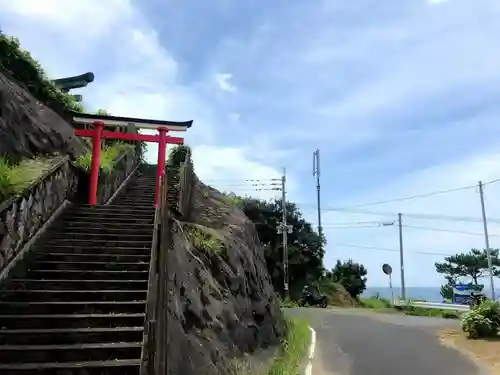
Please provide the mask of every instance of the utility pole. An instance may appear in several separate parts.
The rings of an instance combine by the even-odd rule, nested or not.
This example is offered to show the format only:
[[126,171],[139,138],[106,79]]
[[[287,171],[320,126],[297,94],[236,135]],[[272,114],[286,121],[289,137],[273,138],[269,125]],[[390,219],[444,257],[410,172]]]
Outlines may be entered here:
[[318,148],[313,154],[313,176],[316,176],[317,201],[317,208],[318,228],[318,232],[320,236],[321,240],[323,236],[322,234],[321,213],[321,209],[320,188],[321,190],[320,183],[320,152]]
[[490,244],[489,243],[489,238],[488,231],[486,214],[485,209],[484,196],[483,185],[480,180],[478,184],[479,188],[480,198],[482,214],[485,242],[487,256],[489,273],[490,280],[491,298],[494,302],[495,300],[494,279],[492,261]]
[[402,214],[398,212],[399,237],[400,259],[401,284],[401,295],[402,299],[406,302],[406,291],[405,285],[404,264],[404,257],[403,244],[402,223]]
[[284,167],[283,169],[282,184],[281,188],[282,194],[282,222],[278,226],[277,233],[283,235],[282,243],[283,247],[283,266],[284,288],[284,297],[289,299],[289,290],[288,267],[288,235],[292,230],[292,226],[287,225],[286,195],[286,171]]

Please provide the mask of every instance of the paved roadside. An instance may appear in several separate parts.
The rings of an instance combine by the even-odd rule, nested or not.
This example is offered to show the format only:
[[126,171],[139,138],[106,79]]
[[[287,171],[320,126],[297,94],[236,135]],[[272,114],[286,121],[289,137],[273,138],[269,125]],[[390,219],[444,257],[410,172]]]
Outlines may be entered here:
[[484,371],[463,354],[439,343],[434,332],[440,328],[456,326],[457,322],[448,320],[387,314],[363,313],[358,310],[301,309],[289,310],[290,314],[307,317],[316,332],[317,343],[312,375],[485,375]]

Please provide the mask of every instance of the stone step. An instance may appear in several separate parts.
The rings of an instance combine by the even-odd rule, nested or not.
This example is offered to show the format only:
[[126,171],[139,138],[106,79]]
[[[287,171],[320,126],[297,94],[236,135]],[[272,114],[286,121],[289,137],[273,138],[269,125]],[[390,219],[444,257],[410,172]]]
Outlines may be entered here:
[[145,313],[123,314],[119,314],[45,314],[23,315],[16,315],[0,314],[0,332],[4,329],[29,329],[84,328],[90,327],[97,328],[106,328],[136,326],[143,326]]
[[23,302],[28,301],[32,302],[53,301],[141,301],[147,299],[147,290],[126,290],[122,289],[118,290],[113,290],[109,289],[103,290],[46,290],[42,289],[24,290],[18,290],[4,289],[0,291],[0,300],[7,302]]
[[127,235],[131,233],[138,235],[147,235],[151,236],[153,232],[153,225],[149,224],[144,225],[138,224],[122,224],[113,226],[93,223],[94,222],[87,222],[86,225],[79,225],[76,223],[65,224],[51,230],[50,233],[56,234],[58,231],[64,233],[72,233],[77,234],[81,233],[86,234],[90,233],[95,235],[97,234],[101,234],[105,235],[110,234],[121,235],[125,234]]
[[35,270],[30,270],[27,276],[28,278],[45,279],[81,279],[85,280],[92,279],[96,279],[105,280],[121,278],[129,280],[147,280],[149,272],[148,270],[137,271],[121,270],[67,270],[45,269],[37,269]]
[[33,254],[33,259],[40,261],[51,261],[80,262],[147,262],[151,259],[149,254],[113,254],[91,253],[59,253],[39,253]]
[[153,187],[152,191],[143,189],[131,189],[127,190],[124,194],[117,197],[116,199],[127,198],[140,198],[144,199],[148,198],[153,200],[155,197],[155,191]]
[[82,280],[46,279],[14,279],[9,283],[8,288],[12,290],[27,289],[25,290],[36,289],[45,289],[52,290],[56,289],[63,290],[100,290],[104,289],[109,290],[147,290],[147,280]]
[[37,261],[28,268],[31,270],[41,269],[64,270],[89,270],[100,271],[98,270],[136,271],[149,270],[149,262],[84,262],[82,261],[78,262],[56,261]]
[[108,240],[100,238],[77,239],[65,238],[55,238],[46,240],[45,247],[57,246],[62,245],[71,245],[83,247],[99,246],[103,248],[124,247],[130,247],[135,248],[139,247],[146,248],[151,248],[151,239],[147,240],[129,240],[123,239],[119,240],[111,239]]
[[125,360],[92,361],[76,362],[63,362],[41,363],[5,364],[0,364],[0,373],[3,375],[79,375],[139,375],[140,359],[129,359]]
[[130,195],[130,192],[141,192],[148,195],[153,196],[155,195],[156,187],[153,183],[153,185],[149,184],[138,184],[130,186],[123,191],[124,192],[118,196],[125,196]]
[[149,205],[153,208],[154,202],[154,198],[145,198],[141,199],[135,198],[127,198],[123,197],[125,198],[119,198],[116,200],[116,204],[127,206],[131,206],[142,205],[144,206]]
[[144,221],[151,217],[154,213],[154,207],[147,206],[148,210],[146,211],[142,208],[138,206],[131,207],[121,206],[121,210],[82,210],[75,210],[67,213],[67,216],[63,219],[71,219],[76,217],[81,218],[86,218],[87,220],[94,219],[109,219],[118,220],[132,216],[134,218],[139,221]]
[[146,300],[141,301],[50,301],[28,302],[24,301],[20,302],[14,302],[0,301],[0,313],[10,315],[25,315],[52,314],[56,312],[59,314],[101,314],[124,313],[141,313],[145,312],[146,304]]
[[83,230],[89,228],[104,228],[107,230],[118,230],[129,231],[135,229],[139,230],[141,232],[152,231],[153,227],[152,223],[144,222],[138,222],[132,218],[127,217],[124,220],[103,222],[103,221],[97,223],[92,220],[66,220],[62,222],[57,226],[61,230],[71,230],[75,227],[75,230]]
[[111,205],[94,205],[96,206],[88,205],[81,205],[76,207],[73,211],[76,212],[99,213],[112,212],[124,212],[128,211],[139,212],[145,214],[150,213],[154,211],[154,209],[148,206],[140,207],[136,207],[132,210],[127,210],[127,207],[122,207],[124,206],[109,204]]
[[86,216],[81,216],[73,214],[72,215],[68,214],[69,215],[62,220],[60,220],[61,226],[63,222],[66,225],[85,225],[89,223],[93,225],[109,225],[113,224],[115,225],[128,224],[153,225],[154,215],[149,216],[145,217],[137,217],[133,215],[105,216],[99,217],[101,216],[93,215],[92,217]]
[[96,361],[140,358],[141,354],[142,342],[115,342],[113,343],[98,343],[47,345],[0,345],[0,363],[4,364],[13,363],[30,363],[59,362]]
[[98,254],[107,255],[145,255],[150,256],[151,250],[151,246],[133,247],[104,247],[100,244],[94,244],[94,246],[70,245],[46,245],[38,250],[36,251],[40,254],[51,253],[53,254],[58,253],[87,254],[92,255]]
[[60,345],[65,344],[113,342],[135,342],[142,341],[143,335],[143,326],[135,327],[99,328],[58,329],[36,329],[0,330],[0,345],[29,345],[35,343],[38,345]]
[[50,238],[51,241],[68,240],[76,240],[80,241],[84,240],[93,241],[100,241],[104,242],[121,240],[120,241],[134,241],[150,242],[153,234],[152,228],[151,227],[149,233],[138,233],[134,231],[124,232],[101,233],[83,232],[76,232],[72,230],[64,231],[52,231]]

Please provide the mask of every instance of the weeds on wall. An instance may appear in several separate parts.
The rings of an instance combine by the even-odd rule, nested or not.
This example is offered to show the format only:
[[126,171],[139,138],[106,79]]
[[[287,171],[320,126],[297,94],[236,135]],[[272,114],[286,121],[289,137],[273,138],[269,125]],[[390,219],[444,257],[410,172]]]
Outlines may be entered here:
[[184,227],[190,242],[196,249],[204,252],[210,255],[215,255],[223,257],[228,253],[223,243],[218,238],[211,234],[205,231],[197,226],[191,225],[186,225]]
[[[100,160],[99,166],[101,171],[107,174],[111,173],[114,169],[116,164],[116,159],[121,155],[135,146],[129,144],[121,142],[117,142],[110,145],[105,146],[101,151]],[[80,156],[73,162],[75,166],[86,171],[89,171],[91,166],[92,156],[91,150],[86,152],[86,153]]]

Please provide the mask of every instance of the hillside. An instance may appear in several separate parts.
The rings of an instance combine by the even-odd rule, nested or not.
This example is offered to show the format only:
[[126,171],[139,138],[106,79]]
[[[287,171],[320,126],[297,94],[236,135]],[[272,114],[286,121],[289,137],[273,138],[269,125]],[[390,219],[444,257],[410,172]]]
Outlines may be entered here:
[[262,361],[260,349],[278,344],[284,330],[284,325],[276,296],[266,266],[262,249],[254,225],[237,207],[227,202],[222,194],[195,179],[191,213],[186,221],[173,220],[172,237],[174,248],[169,255],[169,274],[168,329],[169,341],[168,362],[169,374],[200,374],[200,369],[204,369],[203,374],[229,374],[234,372],[232,357],[255,352],[254,360]]
[[48,154],[61,153],[76,156],[82,153],[85,149],[85,144],[73,135],[74,128],[52,110],[36,99],[16,83],[0,72],[0,155],[9,155],[9,157],[30,157],[41,154]]

